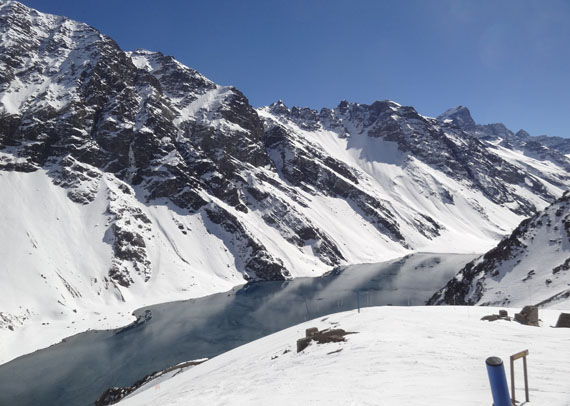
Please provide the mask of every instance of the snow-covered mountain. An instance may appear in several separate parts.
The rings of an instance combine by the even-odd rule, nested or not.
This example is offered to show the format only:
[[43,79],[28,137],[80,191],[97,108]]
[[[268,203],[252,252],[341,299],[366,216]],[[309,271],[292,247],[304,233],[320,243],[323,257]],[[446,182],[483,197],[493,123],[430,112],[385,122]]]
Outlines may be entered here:
[[527,156],[537,158],[541,160],[547,160],[552,161],[570,171],[567,160],[570,153],[570,138],[552,137],[544,135],[538,136],[531,136],[529,133],[522,129],[515,133],[501,123],[487,124],[483,125],[475,123],[467,107],[463,106],[459,106],[448,110],[438,117],[439,120],[447,124],[454,125],[466,131],[468,131],[477,138],[512,149],[522,152]]
[[504,239],[494,248],[481,257],[469,263],[443,288],[430,299],[429,304],[462,304],[522,306],[528,304],[561,308],[570,308],[570,223],[570,192],[566,192],[563,196],[545,209],[532,217],[523,221],[510,236]]
[[[239,90],[215,83],[167,55],[143,50],[123,52],[113,40],[84,24],[65,18],[41,13],[15,2],[0,0],[0,206],[2,210],[1,249],[0,335],[11,334],[7,328],[24,330],[27,323],[63,323],[70,333],[95,326],[108,327],[124,323],[134,308],[151,303],[199,296],[224,290],[250,279],[280,280],[298,276],[318,275],[339,264],[373,262],[399,257],[412,251],[485,252],[525,217],[534,214],[563,193],[570,185],[566,152],[541,143],[541,154],[531,154],[498,138],[483,139],[477,131],[454,123],[451,114],[439,119],[424,117],[411,108],[386,100],[367,105],[342,101],[335,109],[287,108],[282,102],[255,110]],[[62,331],[45,326],[45,333],[38,336],[33,328],[22,342],[61,337]]]
[[402,245],[414,249],[433,249],[444,240],[448,249],[455,250],[458,246],[471,244],[472,249],[480,249],[485,243],[472,245],[474,240],[484,241],[501,234],[515,216],[528,216],[554,196],[559,196],[567,186],[569,177],[564,165],[570,164],[567,158],[560,165],[551,160],[531,158],[516,150],[481,141],[472,134],[446,122],[422,116],[411,107],[404,107],[392,101],[381,101],[366,105],[342,101],[337,108],[318,111],[294,107],[289,110],[282,102],[257,110],[265,122],[267,150],[280,175],[291,184],[309,190],[316,190],[342,197],[368,215],[367,204],[377,207],[384,219],[374,219],[380,230]]

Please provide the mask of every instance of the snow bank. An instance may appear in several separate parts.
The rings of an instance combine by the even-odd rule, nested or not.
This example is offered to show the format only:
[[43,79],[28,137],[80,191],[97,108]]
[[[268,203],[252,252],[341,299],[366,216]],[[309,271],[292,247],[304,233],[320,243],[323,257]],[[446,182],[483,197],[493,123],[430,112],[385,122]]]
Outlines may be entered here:
[[[253,342],[226,353],[158,384],[149,385],[122,401],[121,405],[248,405],[266,404],[269,400],[272,405],[308,404],[313,405],[451,405],[486,405],[492,402],[484,360],[489,356],[500,356],[506,363],[506,370],[509,375],[508,356],[528,348],[529,381],[531,405],[570,405],[570,354],[567,350],[570,329],[553,329],[559,311],[540,310],[543,327],[530,327],[507,321],[486,322],[479,319],[484,315],[495,313],[499,309],[480,307],[377,307],[363,309],[362,313],[347,312],[304,323]],[[314,326],[322,329],[332,327],[359,333],[346,336],[346,343],[312,344],[301,353],[296,353],[296,340],[304,336],[305,329]],[[523,397],[522,365],[517,364],[515,369],[519,400]],[[511,316],[515,309],[508,309]]]

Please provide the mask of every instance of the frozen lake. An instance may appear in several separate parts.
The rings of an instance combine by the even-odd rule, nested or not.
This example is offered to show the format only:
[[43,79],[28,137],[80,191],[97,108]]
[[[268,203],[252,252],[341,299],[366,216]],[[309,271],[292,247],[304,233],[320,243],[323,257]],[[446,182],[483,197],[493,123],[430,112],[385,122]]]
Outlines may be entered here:
[[338,269],[320,278],[302,278],[284,282],[260,282],[239,286],[230,291],[202,298],[151,306],[135,311],[140,321],[122,329],[103,331],[90,331],[71,337],[56,345],[16,359],[0,367],[0,405],[31,405],[93,405],[96,399],[110,386],[129,386],[147,374],[188,360],[214,356],[261,337],[307,320],[328,314],[357,308],[357,296],[361,307],[385,305],[421,305],[465,264],[477,255],[441,254],[415,254],[401,259],[383,263],[350,266]]

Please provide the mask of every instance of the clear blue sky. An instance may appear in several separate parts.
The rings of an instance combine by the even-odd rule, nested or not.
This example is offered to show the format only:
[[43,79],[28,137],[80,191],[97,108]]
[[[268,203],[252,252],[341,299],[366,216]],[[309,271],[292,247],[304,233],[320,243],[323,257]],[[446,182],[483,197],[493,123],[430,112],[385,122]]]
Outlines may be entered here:
[[116,40],[124,50],[144,48],[171,55],[220,84],[233,85],[240,88],[256,108],[282,98],[286,104],[316,108],[336,106],[342,99],[364,103],[387,99],[414,106],[423,115],[436,116],[448,108],[461,104],[469,107],[475,120],[480,123],[502,122],[515,131],[523,127],[533,135],[545,134],[570,137],[570,0],[533,1],[517,0],[415,0],[369,0],[232,0],[170,1],[122,0],[22,0],[24,4],[46,12],[65,16],[88,23]]

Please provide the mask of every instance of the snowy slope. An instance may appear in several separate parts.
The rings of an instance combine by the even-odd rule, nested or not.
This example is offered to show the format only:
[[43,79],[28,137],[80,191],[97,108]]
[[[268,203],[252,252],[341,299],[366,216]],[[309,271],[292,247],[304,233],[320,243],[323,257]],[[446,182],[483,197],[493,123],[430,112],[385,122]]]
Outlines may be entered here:
[[542,211],[521,223],[510,236],[502,240],[495,248],[468,264],[443,288],[430,299],[430,304],[465,304],[521,306],[528,304],[535,304],[539,306],[570,309],[570,224],[570,192],[566,192],[562,197]]
[[70,334],[90,328],[114,328],[131,320],[130,312],[143,305],[200,296],[226,290],[246,280],[284,280],[299,276],[317,276],[339,265],[385,261],[416,251],[479,253],[489,249],[523,219],[546,206],[570,186],[569,159],[554,152],[531,155],[495,141],[486,142],[451,122],[424,117],[411,108],[392,102],[377,102],[370,105],[342,102],[334,109],[289,109],[281,103],[255,110],[237,88],[215,84],[198,72],[161,53],[142,50],[123,52],[113,40],[81,22],[44,14],[12,1],[0,1],[0,206],[2,210],[0,281],[0,362],[57,341]]
[[[427,251],[479,252],[488,248],[488,243],[502,235],[536,208],[543,208],[551,196],[560,196],[567,186],[568,174],[565,168],[554,162],[526,156],[523,152],[480,142],[469,134],[418,114],[411,108],[388,101],[365,105],[343,102],[335,109],[310,110],[294,107],[290,109],[281,102],[257,110],[265,123],[269,154],[283,178],[302,188],[315,188],[325,193],[339,194],[354,206],[360,206],[361,200],[376,201],[389,216],[393,241],[397,242],[401,235],[405,236],[403,245],[412,249]],[[311,178],[316,171],[319,175]]]
[[[190,403],[200,405],[257,405],[269,402],[275,405],[307,404],[316,405],[439,405],[443,406],[492,404],[492,400],[484,360],[490,356],[500,356],[505,362],[508,375],[508,356],[528,348],[530,398],[531,404],[557,406],[570,405],[570,356],[567,350],[568,329],[552,329],[559,311],[541,311],[542,327],[523,326],[515,322],[498,321],[491,323],[479,320],[482,316],[498,310],[493,308],[439,307],[379,307],[363,309],[362,313],[350,312],[336,314],[296,326],[253,342],[221,355],[167,380],[148,385],[121,401],[119,405],[185,405]],[[346,342],[312,345],[297,354],[295,344],[308,327],[340,328],[357,334],[346,335]],[[522,364],[516,364],[517,397],[523,399]]]
[[500,146],[506,149],[514,150],[526,157],[532,157],[537,158],[542,161],[550,161],[569,170],[567,158],[568,151],[570,150],[570,140],[566,138],[543,136],[531,136],[529,133],[522,129],[515,133],[509,129],[502,123],[484,124],[485,125],[475,123],[471,116],[468,108],[464,106],[459,106],[448,110],[438,117],[439,121],[450,127],[456,127],[468,132],[479,139],[492,145],[496,146]]
[[[0,204],[2,222],[0,320],[0,364],[15,357],[55,343],[66,337],[85,330],[115,328],[129,323],[135,319],[131,314],[134,309],[156,303],[197,297],[229,289],[243,282],[242,276],[236,271],[233,258],[224,249],[223,241],[207,231],[202,215],[182,215],[163,206],[141,204],[132,194],[117,193],[119,188],[130,188],[110,175],[103,175],[96,189],[96,199],[88,205],[78,205],[68,198],[65,190],[53,184],[51,178],[41,169],[32,173],[0,172],[0,188],[3,194]],[[113,243],[110,239],[109,224],[120,223],[124,233],[135,232],[144,239],[145,255],[154,266],[152,277],[145,281],[147,275],[135,271],[130,261],[119,264],[132,270],[128,289],[109,276],[108,271],[113,265]],[[141,222],[134,222],[133,218],[145,219]],[[184,235],[178,226],[188,230]],[[117,213],[123,216],[117,220]]]

